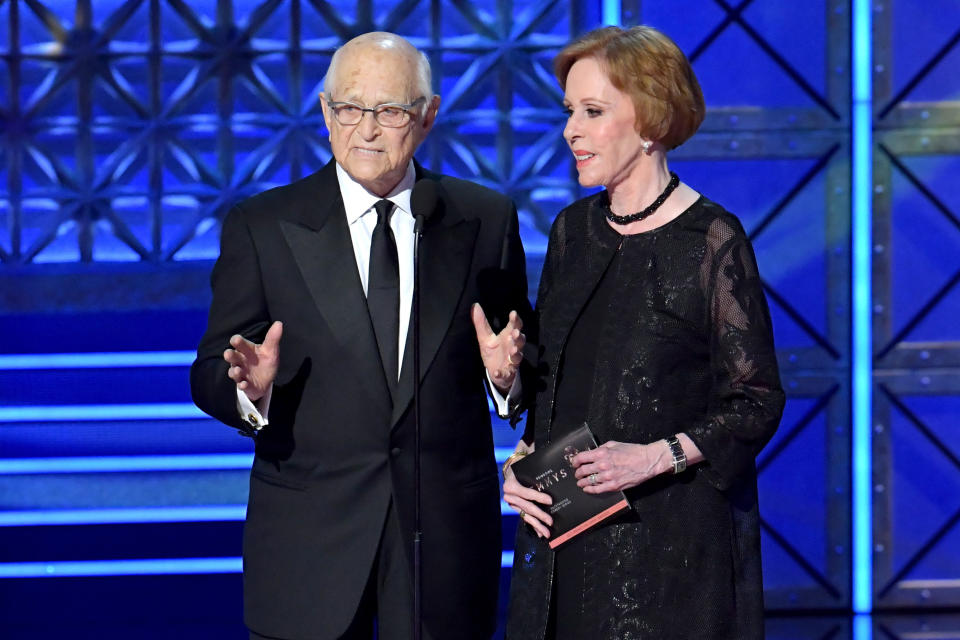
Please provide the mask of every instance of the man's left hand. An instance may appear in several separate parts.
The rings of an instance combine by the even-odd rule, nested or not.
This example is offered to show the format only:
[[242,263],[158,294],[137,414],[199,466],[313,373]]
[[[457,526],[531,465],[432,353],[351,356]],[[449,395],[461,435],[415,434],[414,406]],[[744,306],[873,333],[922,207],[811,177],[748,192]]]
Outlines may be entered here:
[[515,311],[510,312],[508,322],[499,334],[494,334],[479,303],[474,303],[471,312],[483,363],[494,385],[504,393],[508,392],[514,382],[518,368],[523,359],[522,350],[527,340],[522,332],[523,322]]

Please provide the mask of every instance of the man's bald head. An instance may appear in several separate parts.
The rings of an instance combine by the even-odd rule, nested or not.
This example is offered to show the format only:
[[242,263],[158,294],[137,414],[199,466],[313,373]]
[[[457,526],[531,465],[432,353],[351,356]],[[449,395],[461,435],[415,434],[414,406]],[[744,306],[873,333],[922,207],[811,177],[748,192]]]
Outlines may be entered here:
[[416,83],[419,94],[427,98],[428,104],[432,95],[432,77],[430,63],[426,56],[401,36],[387,32],[369,32],[353,38],[334,52],[324,80],[324,93],[329,96],[335,94],[342,79],[338,75],[344,58],[365,54],[377,50],[389,56],[396,56],[399,63],[406,62],[416,75]]

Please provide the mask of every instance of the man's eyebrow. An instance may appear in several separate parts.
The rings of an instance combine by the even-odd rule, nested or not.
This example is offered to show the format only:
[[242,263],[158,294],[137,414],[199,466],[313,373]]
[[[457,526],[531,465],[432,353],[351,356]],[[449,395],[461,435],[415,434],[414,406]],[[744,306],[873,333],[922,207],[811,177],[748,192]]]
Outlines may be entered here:
[[367,105],[359,96],[353,95],[348,95],[340,99],[330,101],[335,102],[349,102],[364,107],[371,108],[382,105],[405,105],[411,103],[398,99],[387,99]]

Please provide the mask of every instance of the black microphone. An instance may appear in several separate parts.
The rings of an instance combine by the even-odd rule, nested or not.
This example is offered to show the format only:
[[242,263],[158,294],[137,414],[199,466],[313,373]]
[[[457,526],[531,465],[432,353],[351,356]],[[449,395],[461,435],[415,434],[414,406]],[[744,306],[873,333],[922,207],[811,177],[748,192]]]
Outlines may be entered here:
[[436,181],[423,179],[415,183],[411,195],[410,204],[411,210],[415,217],[414,227],[412,325],[413,336],[414,420],[414,487],[415,505],[413,542],[414,588],[413,600],[414,640],[421,640],[422,635],[422,556],[421,552],[422,530],[421,503],[421,448],[420,351],[420,266],[419,243],[425,221],[434,213],[439,200]]
[[414,232],[419,233],[423,225],[428,218],[433,215],[439,200],[436,181],[427,179],[423,179],[416,182],[412,190],[410,201],[411,210],[415,218],[415,225]]

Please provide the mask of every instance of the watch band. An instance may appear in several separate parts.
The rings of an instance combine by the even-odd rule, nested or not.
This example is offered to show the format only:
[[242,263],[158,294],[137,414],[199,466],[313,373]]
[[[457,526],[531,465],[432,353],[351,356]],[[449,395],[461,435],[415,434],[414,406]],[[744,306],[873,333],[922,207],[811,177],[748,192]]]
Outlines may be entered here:
[[671,436],[665,439],[672,453],[673,473],[676,474],[682,473],[687,467],[687,461],[686,456],[678,439],[676,436]]

